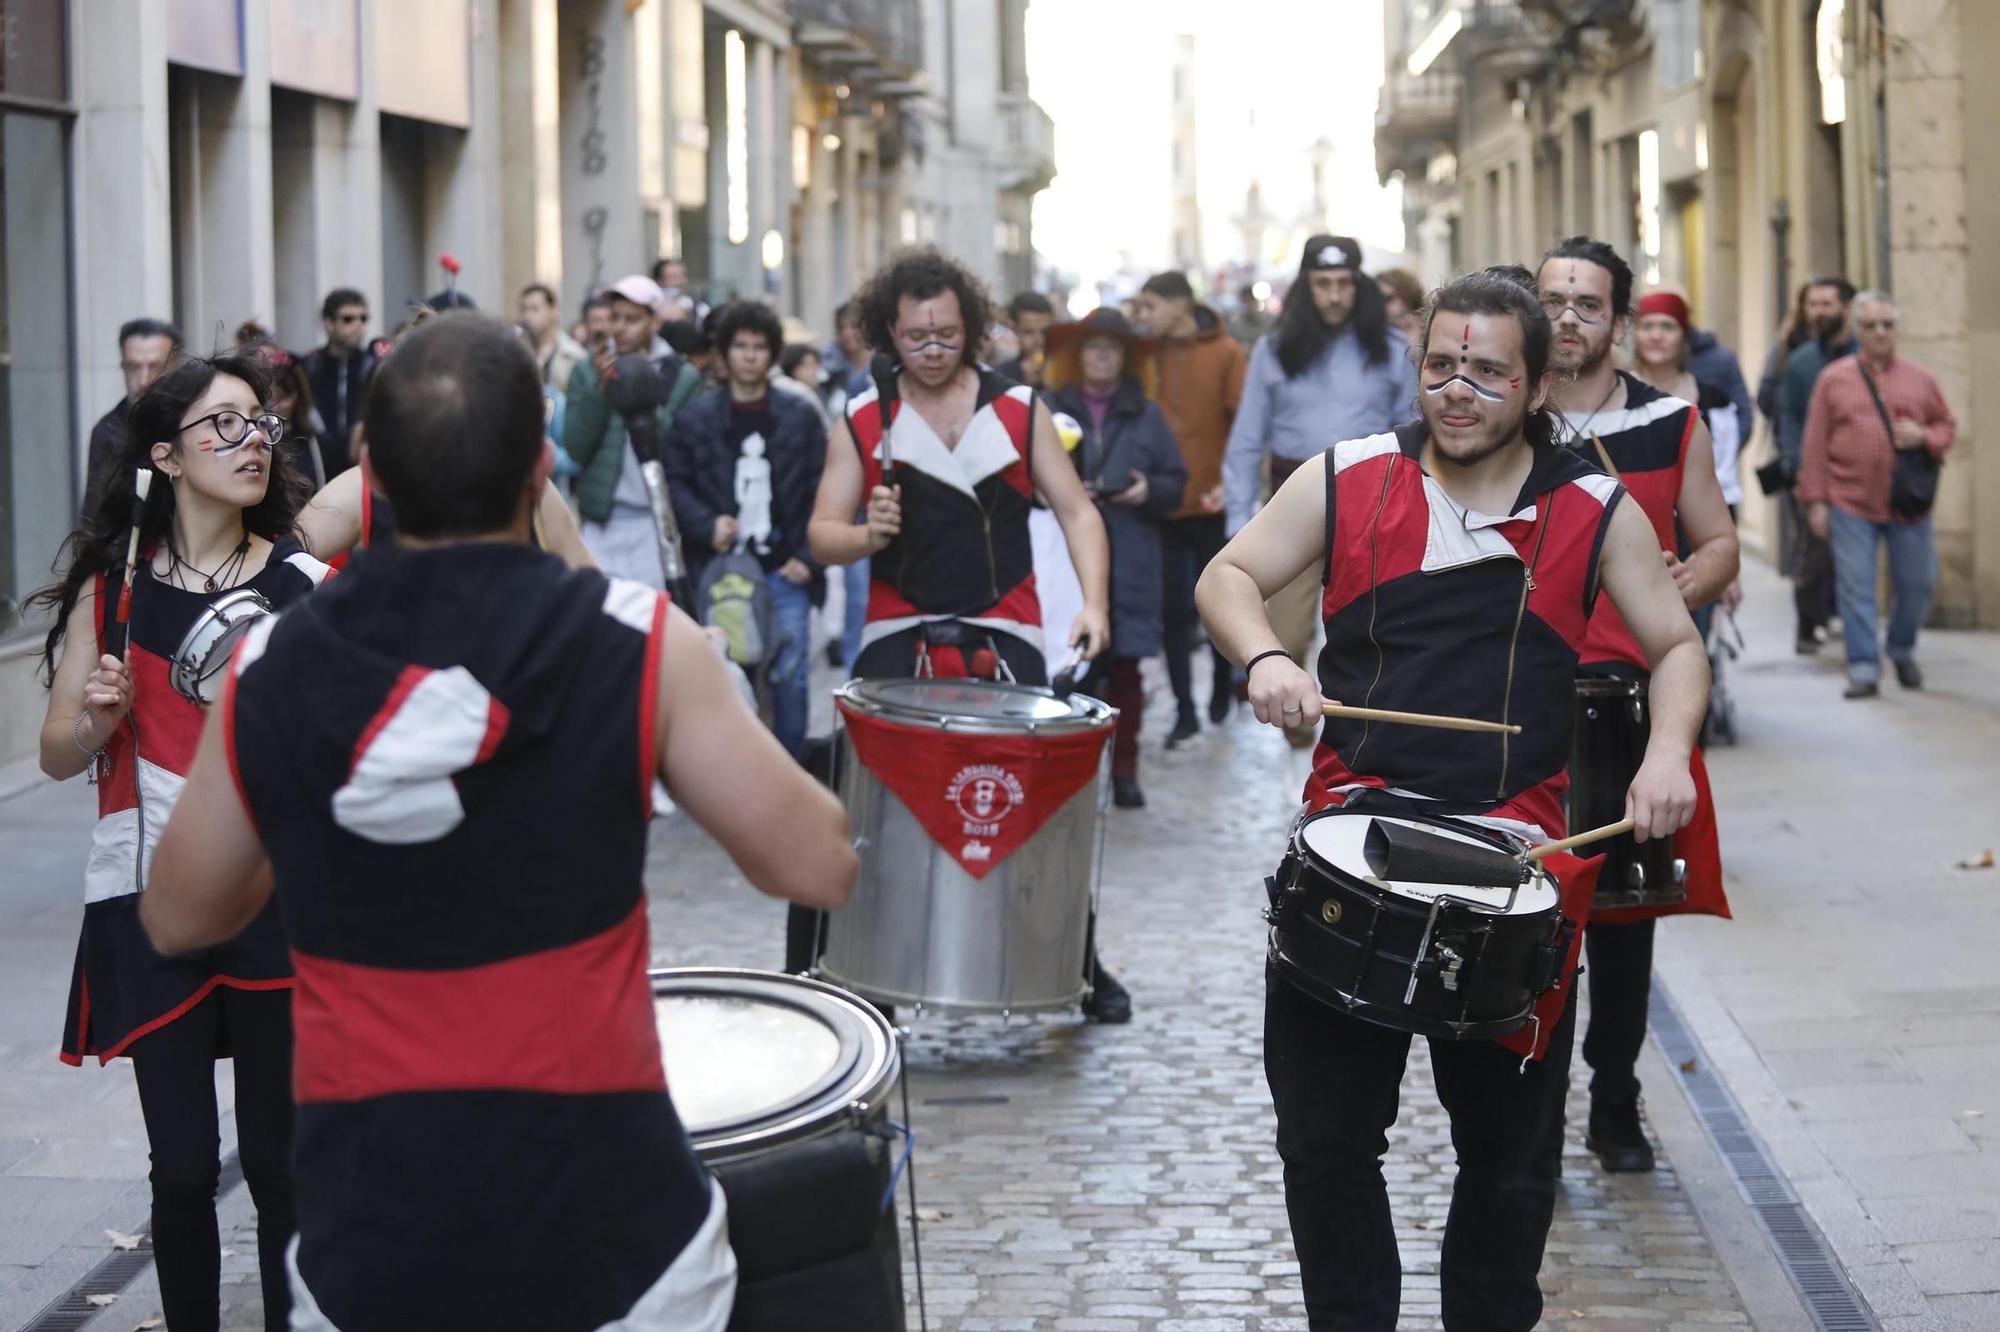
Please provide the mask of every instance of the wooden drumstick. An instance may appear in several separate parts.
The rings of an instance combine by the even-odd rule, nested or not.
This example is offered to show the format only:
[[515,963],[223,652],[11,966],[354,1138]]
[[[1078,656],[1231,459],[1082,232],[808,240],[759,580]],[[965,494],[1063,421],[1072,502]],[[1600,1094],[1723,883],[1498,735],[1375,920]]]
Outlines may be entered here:
[[124,579],[115,610],[115,623],[126,630],[124,648],[117,655],[124,657],[129,655],[129,621],[145,506],[154,474],[150,466],[137,469],[135,477],[135,493],[132,506],[132,525],[126,553]]
[[1592,829],[1555,841],[1543,844],[1530,851],[1526,858],[1532,862],[1539,862],[1553,854],[1613,837],[1633,831],[1634,820],[1628,817],[1617,822]]
[[1517,724],[1501,723],[1472,718],[1359,707],[1327,702],[1321,710],[1327,716],[1484,733],[1521,734],[1522,727]]

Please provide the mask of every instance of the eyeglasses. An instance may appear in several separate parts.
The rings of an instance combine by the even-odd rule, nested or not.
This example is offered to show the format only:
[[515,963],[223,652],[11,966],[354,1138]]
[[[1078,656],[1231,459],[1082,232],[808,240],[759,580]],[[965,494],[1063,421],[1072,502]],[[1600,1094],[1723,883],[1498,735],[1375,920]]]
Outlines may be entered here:
[[1859,327],[1865,331],[1894,331],[1897,326],[1897,321],[1893,319],[1859,320]]
[[250,418],[228,408],[184,424],[181,429],[185,431],[206,423],[212,423],[216,434],[224,443],[209,450],[217,456],[225,456],[242,448],[254,431],[261,435],[260,447],[267,453],[284,438],[288,423],[283,417],[269,411]]
[[342,312],[336,316],[336,322],[343,324],[365,323],[368,317],[365,310],[358,312]]
[[906,354],[914,355],[934,347],[949,352],[958,351],[964,344],[964,331],[960,329],[943,329],[923,328],[896,334],[896,341]]

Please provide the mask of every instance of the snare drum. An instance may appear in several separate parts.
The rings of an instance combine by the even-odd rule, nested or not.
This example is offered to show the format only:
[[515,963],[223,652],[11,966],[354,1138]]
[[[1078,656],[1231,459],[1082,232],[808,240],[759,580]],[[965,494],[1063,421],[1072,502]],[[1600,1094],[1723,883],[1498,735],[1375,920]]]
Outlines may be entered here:
[[[1577,681],[1572,755],[1569,769],[1568,820],[1572,832],[1620,821],[1625,815],[1627,791],[1643,760],[1650,733],[1647,687],[1643,682],[1588,677]],[[1605,854],[1593,902],[1593,909],[1673,905],[1687,897],[1686,866],[1675,854],[1674,838],[1653,838],[1641,844],[1625,833],[1578,854]]]
[[851,680],[835,696],[844,723],[842,788],[861,864],[850,904],[829,916],[820,974],[878,1002],[981,1012],[1073,1007],[1082,996],[1086,938],[1099,849],[1101,756],[1117,717],[1116,709],[1079,694],[1060,699],[1046,688],[958,679]]
[[200,612],[185,635],[169,664],[169,678],[175,690],[188,701],[204,707],[211,706],[219,698],[223,677],[237,642],[260,620],[273,612],[269,602],[258,592],[249,588],[237,588],[219,596]]
[[723,1186],[739,1281],[730,1332],[788,1332],[803,1327],[867,1331],[904,1328],[898,1229],[891,1198],[903,1136],[889,1125],[889,1099],[901,1081],[900,1055],[893,1031],[877,1010],[834,987],[808,979],[742,968],[676,968],[650,973],[669,1089],[694,1148]]
[[1498,1038],[1527,1024],[1537,998],[1556,984],[1574,927],[1561,916],[1558,884],[1539,867],[1517,888],[1384,881],[1371,875],[1363,848],[1369,829],[1377,821],[1405,824],[1489,850],[1518,850],[1497,834],[1450,819],[1331,809],[1301,819],[1271,890],[1269,958],[1282,978],[1321,1001],[1379,1025],[1426,1036],[1456,1039]]

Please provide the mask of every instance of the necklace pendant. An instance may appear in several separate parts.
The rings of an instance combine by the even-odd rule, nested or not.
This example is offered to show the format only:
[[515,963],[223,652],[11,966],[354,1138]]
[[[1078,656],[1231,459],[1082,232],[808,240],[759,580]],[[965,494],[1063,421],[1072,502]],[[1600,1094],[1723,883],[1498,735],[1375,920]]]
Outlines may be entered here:
[[211,593],[216,591],[216,584],[213,578],[205,578],[205,591]]

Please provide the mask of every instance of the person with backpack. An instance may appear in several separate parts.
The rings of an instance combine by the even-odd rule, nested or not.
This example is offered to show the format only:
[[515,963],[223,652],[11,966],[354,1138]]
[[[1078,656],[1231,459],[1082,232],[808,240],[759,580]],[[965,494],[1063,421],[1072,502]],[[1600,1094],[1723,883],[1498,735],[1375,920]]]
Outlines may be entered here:
[[718,311],[716,342],[725,366],[724,386],[697,397],[677,414],[663,455],[669,490],[684,540],[699,620],[726,636],[730,657],[754,679],[767,678],[772,704],[772,730],[795,759],[803,750],[810,708],[808,646],[811,609],[824,599],[825,575],[808,550],[807,527],[826,458],[827,432],[816,409],[801,397],[773,390],[768,375],[785,348],[782,327],[773,309],[760,302],[735,301]]

